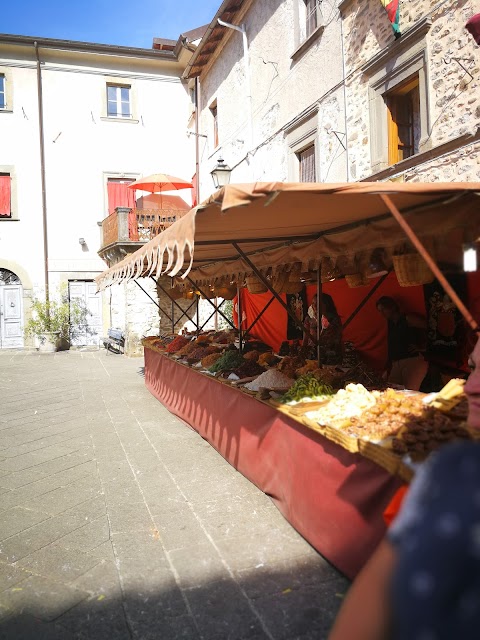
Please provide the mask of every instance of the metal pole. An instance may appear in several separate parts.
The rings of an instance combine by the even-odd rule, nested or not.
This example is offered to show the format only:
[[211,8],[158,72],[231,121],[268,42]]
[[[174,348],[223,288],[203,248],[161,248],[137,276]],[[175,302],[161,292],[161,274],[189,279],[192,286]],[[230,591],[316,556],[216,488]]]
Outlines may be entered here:
[[237,283],[237,294],[238,316],[238,323],[239,339],[240,353],[243,353],[242,324],[243,307],[242,302],[242,291],[239,283]]
[[244,335],[247,336],[256,324],[261,318],[269,307],[273,302],[275,299],[274,295],[272,297],[260,313],[255,319],[251,325],[245,330]]
[[175,310],[173,302],[173,300],[171,300],[171,313],[172,329],[172,333],[176,332],[175,331],[175,321],[174,314]]
[[303,323],[298,320],[298,319],[278,293],[273,288],[268,280],[263,275],[236,242],[232,242],[232,244],[244,261],[252,270],[259,279],[267,288],[286,311],[289,316],[300,331],[308,333],[314,344],[317,344],[316,336],[306,330]]
[[[209,304],[215,308],[217,308],[213,302],[206,296],[204,291],[202,291],[196,283],[188,276],[186,278],[192,285],[194,287],[200,292],[209,303]],[[236,328],[232,322],[231,322],[219,309],[218,312],[230,326],[234,329],[236,329]]]
[[199,334],[200,330],[200,323],[199,308],[199,304],[200,298],[199,296],[195,294],[196,296],[196,320],[195,324],[197,329],[197,334]]
[[191,320],[190,316],[188,315],[191,308],[196,304],[196,300],[193,300],[193,301],[188,307],[185,311],[180,308],[182,312],[175,322],[174,325],[175,326],[181,321],[183,317],[187,317],[189,321],[190,320]]
[[317,362],[319,369],[321,365],[321,351],[320,342],[321,330],[321,326],[323,311],[322,285],[321,278],[321,266],[319,265],[317,272],[317,283],[316,281],[317,289],[317,326],[316,330],[317,338]]
[[374,286],[367,294],[357,307],[347,319],[343,325],[344,330],[352,321],[356,317],[359,312],[365,305],[379,288],[384,281],[388,277],[389,273],[386,274],[379,278]]
[[466,321],[475,332],[479,332],[479,327],[477,323],[448,281],[445,277],[416,234],[405,219],[399,210],[388,195],[380,194],[380,197],[388,208],[393,216],[397,221],[432,271],[446,292],[450,297],[464,317]]
[[207,320],[203,323],[200,330],[204,330],[203,329],[213,317],[217,314],[217,310],[222,306],[225,301],[226,300],[222,300],[222,301],[218,306],[216,310],[211,313]]

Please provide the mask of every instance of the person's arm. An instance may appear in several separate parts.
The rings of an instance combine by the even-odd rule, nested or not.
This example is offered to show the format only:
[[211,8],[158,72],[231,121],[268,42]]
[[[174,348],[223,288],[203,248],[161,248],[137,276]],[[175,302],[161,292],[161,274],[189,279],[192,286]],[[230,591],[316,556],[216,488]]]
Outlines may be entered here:
[[388,540],[384,539],[377,548],[350,588],[330,634],[327,640],[388,640],[390,636],[391,610],[389,595],[389,588],[392,576],[396,563],[396,551]]

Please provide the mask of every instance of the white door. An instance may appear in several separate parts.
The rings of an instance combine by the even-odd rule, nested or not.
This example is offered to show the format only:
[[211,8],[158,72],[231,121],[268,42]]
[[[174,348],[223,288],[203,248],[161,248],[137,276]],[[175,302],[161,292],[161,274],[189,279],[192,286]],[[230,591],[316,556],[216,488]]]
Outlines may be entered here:
[[69,283],[69,298],[72,303],[75,299],[85,311],[85,316],[82,322],[73,327],[71,344],[75,346],[99,345],[103,322],[102,321],[102,310],[101,295],[96,292],[96,287],[95,283],[88,281],[73,281]]
[[9,348],[23,348],[24,344],[23,329],[22,286],[17,284],[13,285],[0,283],[0,348],[4,349]]

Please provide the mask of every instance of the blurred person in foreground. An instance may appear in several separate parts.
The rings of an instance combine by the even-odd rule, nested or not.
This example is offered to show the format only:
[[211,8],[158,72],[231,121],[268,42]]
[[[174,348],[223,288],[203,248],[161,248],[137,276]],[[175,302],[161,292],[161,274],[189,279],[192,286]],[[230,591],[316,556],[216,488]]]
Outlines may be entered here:
[[[468,441],[447,445],[428,459],[417,473],[398,516],[394,521],[386,536],[356,579],[349,592],[328,640],[477,640],[480,636],[480,442]],[[468,426],[480,430],[480,340],[478,340],[469,362],[472,371],[465,387],[469,405]]]

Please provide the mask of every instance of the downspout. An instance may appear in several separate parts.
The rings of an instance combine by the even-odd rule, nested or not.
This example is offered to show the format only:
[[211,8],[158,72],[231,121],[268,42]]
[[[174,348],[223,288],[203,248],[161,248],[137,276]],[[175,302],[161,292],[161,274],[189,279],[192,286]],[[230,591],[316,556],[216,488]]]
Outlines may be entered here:
[[43,233],[44,261],[45,298],[47,303],[49,300],[49,272],[48,237],[47,214],[46,189],[45,156],[44,133],[43,100],[41,65],[39,56],[37,40],[34,45],[36,59],[37,81],[38,114],[39,120],[39,133],[40,155],[41,174],[42,196]]
[[350,182],[350,166],[349,161],[348,138],[348,130],[347,107],[346,80],[346,67],[345,52],[344,41],[343,18],[340,11],[341,33],[342,64],[343,70],[343,84],[344,104],[345,136],[346,169],[346,176],[347,182]]
[[251,86],[251,77],[249,61],[248,41],[246,33],[246,29],[244,23],[241,27],[225,22],[218,17],[218,23],[222,26],[236,30],[242,34],[244,54],[245,73],[247,88],[247,95],[249,107],[248,126],[248,142],[247,155],[253,148],[253,104]]

